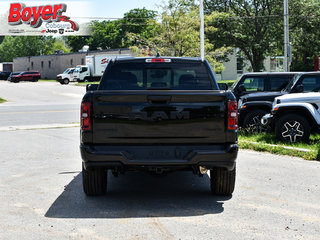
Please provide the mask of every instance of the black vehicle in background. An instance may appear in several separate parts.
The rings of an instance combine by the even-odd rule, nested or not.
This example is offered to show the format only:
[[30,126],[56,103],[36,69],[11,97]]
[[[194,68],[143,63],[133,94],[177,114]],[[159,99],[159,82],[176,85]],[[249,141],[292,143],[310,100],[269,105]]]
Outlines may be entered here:
[[6,71],[2,71],[1,73],[0,71],[0,80],[7,80],[11,73],[11,72]]
[[256,72],[252,73],[245,73],[228,89],[231,90],[238,100],[242,96],[252,93],[261,92],[278,92],[285,88],[288,84],[299,72]]
[[279,96],[292,93],[313,92],[318,92],[320,89],[320,72],[307,72],[303,73],[296,74],[294,78],[280,91],[255,93],[248,94],[241,97],[238,102],[239,110],[239,126],[243,127],[247,129],[250,128],[254,130],[259,130],[261,126],[261,119],[265,114],[270,113],[274,99]]
[[116,59],[109,62],[99,85],[89,85],[81,103],[81,120],[80,147],[82,159],[82,171],[84,192],[88,195],[100,195],[106,192],[108,169],[116,176],[127,171],[144,171],[160,174],[175,171],[189,171],[201,176],[210,170],[210,181],[212,193],[219,195],[231,195],[235,187],[236,159],[238,151],[237,138],[237,102],[233,94],[229,91],[220,91],[211,69],[207,61],[203,61],[199,58],[188,58],[156,57],[154,58],[132,58]]

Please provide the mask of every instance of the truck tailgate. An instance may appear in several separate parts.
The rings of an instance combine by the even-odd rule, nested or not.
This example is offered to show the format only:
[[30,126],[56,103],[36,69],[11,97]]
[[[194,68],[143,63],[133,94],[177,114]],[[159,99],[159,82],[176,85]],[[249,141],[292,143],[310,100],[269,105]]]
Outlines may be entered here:
[[164,144],[176,143],[186,144],[184,143],[210,144],[227,142],[227,93],[213,90],[197,91],[176,91],[170,90],[160,91],[148,90],[146,91],[96,91],[92,94],[93,140],[93,144],[152,144],[159,143]]

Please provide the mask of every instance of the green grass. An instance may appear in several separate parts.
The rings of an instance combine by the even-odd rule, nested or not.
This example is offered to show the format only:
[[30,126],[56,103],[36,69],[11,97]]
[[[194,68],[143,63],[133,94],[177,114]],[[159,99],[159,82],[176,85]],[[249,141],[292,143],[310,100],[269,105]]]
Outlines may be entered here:
[[40,79],[39,82],[56,82],[56,80],[46,79]]
[[85,86],[89,84],[99,84],[99,82],[79,82],[81,83],[77,83],[76,85],[81,86]]
[[236,81],[234,80],[223,80],[219,81],[216,82],[220,83],[226,83],[228,86],[229,87]]
[[5,99],[0,98],[0,103],[2,103],[7,102]]
[[[276,154],[294,156],[303,158],[307,160],[320,160],[320,134],[315,135],[311,135],[309,143],[284,143],[277,141],[274,134],[261,133],[257,134],[245,134],[240,131],[239,138],[239,144],[240,148],[273,153]],[[306,152],[295,149],[287,149],[283,147],[289,147],[307,149],[311,152]],[[278,146],[270,146],[270,144],[276,145]],[[251,143],[253,142],[258,143],[258,144]]]

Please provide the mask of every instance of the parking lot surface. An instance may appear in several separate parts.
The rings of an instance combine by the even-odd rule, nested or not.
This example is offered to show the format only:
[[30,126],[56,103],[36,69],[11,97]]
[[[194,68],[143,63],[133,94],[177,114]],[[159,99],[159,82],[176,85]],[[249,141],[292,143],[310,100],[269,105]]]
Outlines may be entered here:
[[[106,196],[98,197],[86,197],[82,190],[81,175],[81,160],[79,150],[79,128],[62,128],[23,130],[0,130],[0,151],[1,155],[0,182],[0,239],[157,239],[297,239],[318,240],[320,235],[320,163],[315,161],[307,161],[297,158],[240,150],[237,162],[237,180],[234,194],[229,198],[214,196],[210,192],[208,175],[201,178],[188,172],[179,172],[158,176],[142,173],[127,173],[116,178],[110,174],[108,178],[108,192]],[[81,96],[72,95],[84,90],[74,86],[64,86],[52,83],[36,84],[24,84],[27,89],[35,88],[48,89],[47,96],[54,90],[68,95],[51,94],[51,103],[46,105],[46,111],[63,111],[68,104],[74,104],[74,112]],[[0,85],[0,97],[12,101],[0,106],[0,123],[10,127],[9,106],[22,107],[23,103],[16,96],[2,95],[3,91]],[[28,111],[34,111],[33,107],[38,105],[29,96],[25,98],[28,124],[35,126],[54,117],[49,114],[37,113],[33,119]],[[63,117],[50,124],[78,121],[76,115],[63,121]],[[20,124],[20,115],[11,114],[13,125]],[[43,119],[39,123],[36,117],[42,115]],[[18,86],[23,90],[23,85]]]

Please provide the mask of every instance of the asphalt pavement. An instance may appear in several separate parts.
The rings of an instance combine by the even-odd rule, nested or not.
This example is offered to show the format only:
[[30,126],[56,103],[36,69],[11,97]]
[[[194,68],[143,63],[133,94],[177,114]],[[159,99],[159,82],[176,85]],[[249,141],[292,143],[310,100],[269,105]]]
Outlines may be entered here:
[[50,125],[67,124],[78,121],[78,112],[66,113],[65,111],[79,111],[80,97],[84,92],[84,88],[73,86],[66,86],[54,83],[26,83],[12,84],[0,82],[0,97],[7,99],[8,103],[0,104],[0,124],[10,127],[27,123],[35,127],[31,130],[20,130],[0,129],[0,151],[1,155],[0,182],[0,239],[116,239],[230,239],[234,240],[251,239],[297,239],[318,240],[320,235],[320,162],[304,160],[297,158],[240,150],[237,162],[237,178],[235,192],[231,197],[218,197],[211,194],[209,186],[209,176],[199,177],[189,172],[177,172],[159,176],[142,173],[127,173],[116,178],[109,173],[107,195],[100,197],[86,197],[82,190],[81,175],[81,160],[79,150],[79,127],[43,129],[35,128],[46,123]]
[[79,122],[80,106],[81,99],[85,92],[85,88],[73,85],[62,85],[56,82],[28,82],[12,83],[5,81],[0,81],[0,97],[9,101],[0,105],[0,128],[4,129],[4,127],[32,126],[43,125],[68,124]]

